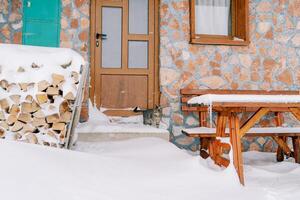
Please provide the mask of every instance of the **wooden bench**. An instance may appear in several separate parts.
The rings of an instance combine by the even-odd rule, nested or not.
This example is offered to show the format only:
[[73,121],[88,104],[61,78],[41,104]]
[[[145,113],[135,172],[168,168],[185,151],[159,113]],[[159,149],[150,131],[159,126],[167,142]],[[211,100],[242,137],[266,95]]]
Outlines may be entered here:
[[[207,90],[183,89],[180,91],[181,95],[181,108],[183,112],[194,112],[198,113],[199,117],[199,127],[197,128],[185,129],[181,132],[188,136],[198,138],[200,139],[200,155],[204,158],[213,155],[209,152],[210,148],[210,145],[214,145],[216,137],[217,128],[208,128],[209,124],[207,120],[208,116],[208,107],[195,105],[191,106],[187,104],[188,100],[193,97],[208,94],[233,94],[276,95],[299,95],[299,91],[272,91],[250,90]],[[245,136],[250,137],[272,137],[276,141],[278,145],[277,156],[277,161],[284,161],[284,155],[290,157],[294,157],[296,162],[300,164],[300,127],[295,128],[281,127],[283,123],[283,119],[282,112],[286,112],[286,108],[282,108],[279,113],[276,107],[275,117],[276,125],[279,127],[269,128],[252,128],[247,132]],[[291,137],[293,142],[293,147],[294,151],[291,151],[289,147],[286,144],[287,137]],[[256,108],[251,107],[247,108],[241,108],[245,112],[255,112],[258,110]],[[226,129],[225,134],[228,138],[229,134],[229,129]],[[222,165],[228,165],[228,163],[221,161]]]

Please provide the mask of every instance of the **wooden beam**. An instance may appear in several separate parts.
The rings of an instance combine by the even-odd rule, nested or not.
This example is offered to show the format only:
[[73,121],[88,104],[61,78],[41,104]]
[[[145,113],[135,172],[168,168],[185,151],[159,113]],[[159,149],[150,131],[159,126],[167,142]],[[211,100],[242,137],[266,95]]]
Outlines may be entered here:
[[257,121],[258,121],[265,115],[269,112],[269,108],[260,108],[257,112],[244,123],[240,130],[240,136],[243,137],[249,129],[253,127]]
[[240,130],[239,119],[235,113],[232,113],[229,118],[230,132],[230,140],[232,145],[233,155],[233,162],[239,178],[241,184],[244,185],[244,181],[243,164],[242,154],[241,141]]
[[292,107],[288,109],[292,112],[291,113],[296,117],[296,119],[300,121],[300,109],[298,108],[294,108]]
[[272,136],[272,137],[283,151],[286,155],[291,156],[292,152],[291,150],[283,139],[277,136]]
[[216,133],[217,137],[226,137],[225,133],[226,125],[227,125],[228,113],[224,112],[219,112],[217,118],[217,122]]

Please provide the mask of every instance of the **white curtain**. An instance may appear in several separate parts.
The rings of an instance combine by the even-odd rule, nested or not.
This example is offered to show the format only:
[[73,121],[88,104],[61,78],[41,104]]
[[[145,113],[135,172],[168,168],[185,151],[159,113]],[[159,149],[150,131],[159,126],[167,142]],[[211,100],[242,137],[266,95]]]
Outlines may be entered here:
[[229,35],[229,28],[231,21],[230,19],[229,21],[230,10],[230,6],[231,0],[196,0],[195,9],[195,28],[196,34],[200,34],[221,35]]

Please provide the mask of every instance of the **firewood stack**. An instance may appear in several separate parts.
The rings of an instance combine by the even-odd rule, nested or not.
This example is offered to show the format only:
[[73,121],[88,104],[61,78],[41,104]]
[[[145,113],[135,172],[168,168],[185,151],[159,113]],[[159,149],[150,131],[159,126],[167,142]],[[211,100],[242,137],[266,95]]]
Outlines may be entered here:
[[[67,132],[72,116],[76,94],[78,87],[80,76],[80,71],[65,70],[72,64],[72,60],[68,63],[61,65],[61,69],[57,71],[64,73],[53,73],[48,75],[51,76],[51,81],[43,80],[36,82],[10,82],[4,79],[0,80],[0,138],[5,139],[9,139],[29,143],[38,144],[55,147],[61,147],[64,145]],[[31,69],[20,67],[14,73],[24,73],[28,70],[38,70],[43,67],[33,63]]]

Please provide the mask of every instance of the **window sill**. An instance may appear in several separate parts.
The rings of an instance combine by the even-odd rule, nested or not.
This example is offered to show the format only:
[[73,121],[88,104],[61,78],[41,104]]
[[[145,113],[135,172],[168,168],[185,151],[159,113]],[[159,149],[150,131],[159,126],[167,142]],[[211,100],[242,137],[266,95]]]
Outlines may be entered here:
[[227,38],[196,38],[192,38],[191,40],[191,44],[211,45],[220,45],[237,46],[246,46],[250,44],[250,42],[248,41],[239,40],[235,40]]

